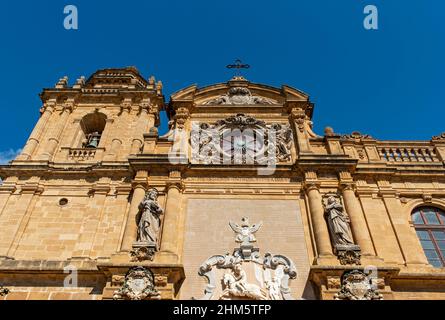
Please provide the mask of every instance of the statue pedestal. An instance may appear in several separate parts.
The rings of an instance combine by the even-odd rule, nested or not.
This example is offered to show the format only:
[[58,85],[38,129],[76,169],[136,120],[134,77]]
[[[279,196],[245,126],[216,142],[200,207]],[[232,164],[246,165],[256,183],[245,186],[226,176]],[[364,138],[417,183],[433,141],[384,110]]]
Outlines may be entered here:
[[335,252],[339,260],[342,265],[348,265],[353,264],[360,265],[361,263],[361,251],[360,246],[356,245],[335,245]]
[[132,248],[134,249],[130,251],[131,259],[132,262],[137,262],[149,260],[149,261],[153,261],[155,252],[157,251],[157,246],[155,243],[151,242],[134,242]]

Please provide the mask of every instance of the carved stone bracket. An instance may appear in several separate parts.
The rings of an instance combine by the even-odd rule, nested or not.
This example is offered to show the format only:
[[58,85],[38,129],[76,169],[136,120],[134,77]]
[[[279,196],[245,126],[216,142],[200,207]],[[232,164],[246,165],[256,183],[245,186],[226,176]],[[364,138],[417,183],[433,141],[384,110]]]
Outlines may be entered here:
[[148,261],[153,261],[156,250],[157,252],[156,244],[152,243],[142,242],[135,242],[133,245],[133,250],[130,251],[131,261],[134,262]]
[[360,265],[361,263],[361,250],[359,246],[357,245],[336,245],[335,247],[335,251],[339,260],[342,265]]
[[155,288],[155,279],[153,274],[150,269],[143,267],[137,266],[139,267],[134,267],[129,270],[125,277],[123,285],[120,289],[114,292],[113,299],[116,300],[159,300],[161,297],[159,292]]

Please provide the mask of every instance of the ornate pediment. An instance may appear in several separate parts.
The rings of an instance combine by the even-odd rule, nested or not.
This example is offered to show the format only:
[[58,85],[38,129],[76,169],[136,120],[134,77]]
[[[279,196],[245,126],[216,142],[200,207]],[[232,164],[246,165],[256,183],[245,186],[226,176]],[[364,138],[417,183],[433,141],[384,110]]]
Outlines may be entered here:
[[199,88],[196,84],[183,89],[175,93],[171,97],[171,102],[168,109],[176,109],[185,103],[190,103],[196,106],[210,107],[213,106],[226,106],[230,107],[237,106],[275,106],[284,105],[286,101],[293,102],[309,102],[309,96],[305,93],[297,89],[284,85],[280,88],[270,86],[251,82],[241,77],[235,77],[226,83],[221,83]]

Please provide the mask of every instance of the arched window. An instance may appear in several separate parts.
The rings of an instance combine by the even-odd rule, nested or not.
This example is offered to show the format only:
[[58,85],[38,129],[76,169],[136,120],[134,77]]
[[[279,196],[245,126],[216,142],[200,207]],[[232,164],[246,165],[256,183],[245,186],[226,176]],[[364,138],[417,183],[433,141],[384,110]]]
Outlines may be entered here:
[[445,212],[435,207],[420,207],[415,209],[412,215],[412,219],[418,236],[425,253],[430,264],[437,268],[445,267]]
[[81,119],[80,125],[82,129],[84,135],[82,143],[82,148],[97,148],[99,144],[102,134],[106,124],[106,118],[107,118],[105,114],[98,112],[88,114]]

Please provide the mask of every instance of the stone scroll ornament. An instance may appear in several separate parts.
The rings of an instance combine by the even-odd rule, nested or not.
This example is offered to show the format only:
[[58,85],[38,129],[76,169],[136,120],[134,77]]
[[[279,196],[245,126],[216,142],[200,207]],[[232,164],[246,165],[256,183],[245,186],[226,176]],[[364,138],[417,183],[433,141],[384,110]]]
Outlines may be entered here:
[[137,227],[137,237],[136,241],[133,245],[133,249],[130,253],[133,261],[153,260],[155,252],[158,251],[158,239],[160,231],[161,222],[160,217],[164,212],[158,203],[158,193],[157,189],[153,188],[148,190],[143,200],[139,205],[138,209],[139,209],[136,219]]
[[155,289],[154,280],[154,274],[147,268],[138,266],[130,269],[126,275],[123,286],[118,290],[114,292],[113,299],[116,300],[157,300],[161,299],[160,293]]
[[342,283],[340,292],[334,295],[334,300],[383,300],[383,296],[379,292],[376,285],[373,283],[372,279],[363,272],[359,270],[354,270],[345,273],[342,277]]
[[[240,299],[253,300],[294,300],[291,294],[289,286],[289,280],[297,278],[297,272],[294,263],[288,258],[282,255],[274,255],[267,252],[262,258],[259,252],[259,248],[253,247],[256,240],[254,233],[261,229],[262,223],[250,225],[248,218],[243,218],[241,224],[230,221],[229,225],[236,234],[235,241],[241,245],[235,249],[232,254],[228,253],[224,255],[216,255],[209,258],[200,266],[198,274],[206,278],[208,282],[204,292],[206,294],[199,300],[209,300],[213,299],[224,300]],[[246,270],[250,263],[259,267],[265,280],[257,283],[249,282]],[[223,274],[222,279],[216,279],[215,269],[221,269],[227,271]],[[222,286],[220,296],[214,296],[218,285]],[[274,272],[273,276],[270,274]]]
[[350,220],[348,215],[345,211],[343,206],[340,202],[339,197],[335,195],[325,195],[324,200],[325,214],[334,250],[339,260],[342,265],[355,264],[360,265],[361,251],[359,246],[354,243],[350,225]]
[[196,163],[208,163],[217,164],[229,162],[232,164],[267,164],[273,161],[273,163],[285,163],[291,161],[291,152],[293,140],[292,130],[288,124],[266,124],[265,122],[244,114],[236,114],[225,119],[217,121],[213,124],[205,123],[195,124],[191,132],[190,142],[192,149],[192,161]]

